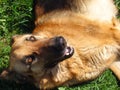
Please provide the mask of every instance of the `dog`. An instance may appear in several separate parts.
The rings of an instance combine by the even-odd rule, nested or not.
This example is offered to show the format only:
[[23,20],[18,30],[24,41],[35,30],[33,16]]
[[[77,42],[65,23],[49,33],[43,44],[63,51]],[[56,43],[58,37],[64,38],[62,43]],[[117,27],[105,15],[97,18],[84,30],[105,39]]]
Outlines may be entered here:
[[[27,80],[31,82],[41,89],[49,89],[60,86],[68,86],[73,85],[87,81],[92,80],[96,78],[100,75],[107,69],[110,68],[116,75],[120,79],[119,65],[120,61],[119,62],[120,36],[120,31],[118,26],[116,20],[111,20],[114,15],[110,14],[111,18],[107,19],[99,19],[90,18],[90,14],[87,15],[83,13],[78,12],[86,8],[80,10],[81,3],[76,3],[83,0],[73,0],[75,1],[67,0],[58,0],[58,3],[54,7],[52,3],[57,0],[46,1],[48,0],[41,1],[37,0],[34,5],[35,13],[36,18],[35,23],[36,26],[32,34],[20,35],[13,36],[11,43],[11,48],[12,46],[10,57],[10,64],[7,70],[3,71],[0,76],[1,78],[12,79],[16,78],[15,80],[19,78],[24,81]],[[90,1],[84,0],[88,6],[89,6]],[[50,9],[46,7],[50,5]],[[89,10],[85,12],[87,13],[89,11]],[[113,23],[109,23],[109,21],[112,22]],[[112,0],[107,0],[110,1]]]

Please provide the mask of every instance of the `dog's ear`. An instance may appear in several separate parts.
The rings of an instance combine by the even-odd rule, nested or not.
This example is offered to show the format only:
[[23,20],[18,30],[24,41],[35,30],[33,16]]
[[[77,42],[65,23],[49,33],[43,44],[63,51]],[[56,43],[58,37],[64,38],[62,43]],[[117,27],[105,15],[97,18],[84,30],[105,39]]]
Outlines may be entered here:
[[10,80],[14,80],[15,79],[17,74],[13,71],[8,70],[10,69],[5,69],[5,71],[4,69],[0,75],[0,79]]
[[12,46],[15,41],[16,38],[20,36],[21,35],[15,35],[13,36],[12,37],[10,42],[10,46]]
[[0,75],[0,79],[5,80],[16,81],[14,82],[21,83],[26,83],[28,81],[26,77],[19,74],[13,71],[11,71],[8,69],[4,70],[3,71]]
[[0,75],[0,79],[4,79],[8,80],[9,78],[10,71],[7,69],[5,71],[4,69]]

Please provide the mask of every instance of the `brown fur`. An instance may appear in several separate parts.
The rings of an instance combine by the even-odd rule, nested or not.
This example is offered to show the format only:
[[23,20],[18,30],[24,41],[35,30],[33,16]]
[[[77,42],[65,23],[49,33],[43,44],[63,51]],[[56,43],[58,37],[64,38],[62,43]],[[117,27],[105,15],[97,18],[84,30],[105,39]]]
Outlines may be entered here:
[[[119,65],[120,42],[120,32],[119,27],[116,26],[116,24],[115,20],[111,21],[111,19],[108,19],[112,22],[112,24],[108,22],[103,22],[96,20],[91,19],[83,14],[80,15],[80,13],[76,12],[79,9],[74,9],[72,6],[76,5],[78,3],[74,4],[73,2],[78,1],[76,0],[75,1],[69,0],[65,0],[67,4],[64,5],[63,9],[59,7],[62,7],[58,5],[56,5],[59,9],[55,10],[53,10],[57,8],[53,6],[51,10],[45,10],[45,7],[42,7],[41,4],[44,6],[46,4],[40,3],[39,4],[41,5],[35,4],[36,20],[36,26],[33,32],[33,34],[23,35],[18,35],[13,37],[12,42],[12,46],[10,58],[10,64],[8,70],[9,71],[4,71],[1,75],[1,77],[14,78],[14,74],[16,73],[21,76],[26,78],[28,80],[32,81],[35,85],[41,89],[48,89],[53,88],[59,86],[67,86],[72,85],[90,80],[92,80],[98,77],[105,70],[109,68],[116,74],[118,78],[120,78]],[[59,61],[58,59],[61,55],[61,52],[68,44],[74,47],[74,53],[71,57],[64,60],[64,59]],[[57,47],[58,51],[54,51],[52,47],[50,46],[56,45],[56,40],[55,42],[57,36],[62,36],[63,40],[64,38],[66,39],[62,41],[62,47],[60,43],[60,48]],[[70,6],[72,10],[67,10],[70,3],[71,1],[74,5]],[[57,0],[62,2],[64,2],[61,0]],[[55,65],[52,63],[56,62]],[[67,45],[66,43],[67,40]],[[12,75],[13,72],[13,77]]]

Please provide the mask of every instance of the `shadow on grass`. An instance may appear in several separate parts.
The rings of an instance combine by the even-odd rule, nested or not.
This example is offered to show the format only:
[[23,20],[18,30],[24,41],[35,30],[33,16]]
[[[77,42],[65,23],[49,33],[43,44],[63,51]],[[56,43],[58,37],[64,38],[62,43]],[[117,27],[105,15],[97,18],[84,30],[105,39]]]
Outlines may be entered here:
[[16,83],[12,81],[2,80],[0,80],[0,90],[40,90],[38,89],[33,85],[29,83],[19,84]]

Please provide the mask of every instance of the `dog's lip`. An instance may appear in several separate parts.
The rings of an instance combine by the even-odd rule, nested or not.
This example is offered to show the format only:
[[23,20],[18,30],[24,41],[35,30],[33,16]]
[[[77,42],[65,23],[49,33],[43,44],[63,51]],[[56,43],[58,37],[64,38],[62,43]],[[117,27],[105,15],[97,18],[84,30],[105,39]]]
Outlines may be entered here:
[[74,52],[74,48],[70,46],[67,46],[64,52],[64,55],[63,56],[65,59],[71,57],[72,56]]
[[71,57],[72,57],[72,56],[74,53],[74,48],[70,46],[66,46],[66,47],[63,52],[62,56],[59,57],[53,60],[53,62],[47,63],[45,66],[45,67],[50,68],[51,68],[58,64],[58,63],[63,61]]
[[59,57],[54,61],[57,62],[57,63],[62,61],[66,59],[71,57],[74,53],[74,48],[70,46],[66,46],[66,47],[63,52],[63,55]]

